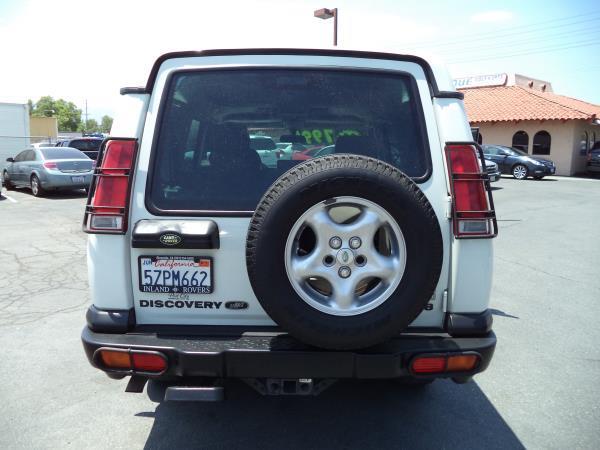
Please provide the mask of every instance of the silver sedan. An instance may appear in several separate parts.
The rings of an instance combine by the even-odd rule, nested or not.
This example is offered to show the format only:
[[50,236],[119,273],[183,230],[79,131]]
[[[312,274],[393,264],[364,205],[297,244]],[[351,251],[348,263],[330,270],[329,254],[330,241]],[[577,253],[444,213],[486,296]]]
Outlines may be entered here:
[[88,189],[91,182],[95,162],[80,151],[74,148],[64,147],[32,148],[22,151],[13,158],[7,158],[7,164],[3,171],[3,183],[8,190],[17,187],[30,187],[34,196],[40,196],[50,190],[59,190]]

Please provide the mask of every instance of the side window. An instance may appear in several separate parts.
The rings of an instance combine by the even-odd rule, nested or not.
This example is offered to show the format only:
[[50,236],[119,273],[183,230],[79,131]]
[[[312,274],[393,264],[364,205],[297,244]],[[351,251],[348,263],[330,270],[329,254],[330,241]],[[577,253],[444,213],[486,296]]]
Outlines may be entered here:
[[547,131],[543,130],[536,133],[533,140],[532,153],[540,155],[549,155],[551,150],[551,136]]
[[18,154],[17,155],[14,159],[15,162],[21,162],[25,160],[27,152],[27,150],[25,151],[23,151]]
[[34,150],[30,150],[27,152],[26,159],[28,161],[35,161],[36,159],[36,154]]
[[513,135],[512,142],[512,147],[519,149],[525,152],[528,152],[528,138],[529,140],[528,134],[524,131],[518,131]]
[[81,144],[85,142],[86,141],[74,140],[76,141],[71,141],[69,145],[71,147],[76,148],[80,150],[83,150],[85,147],[86,146]]

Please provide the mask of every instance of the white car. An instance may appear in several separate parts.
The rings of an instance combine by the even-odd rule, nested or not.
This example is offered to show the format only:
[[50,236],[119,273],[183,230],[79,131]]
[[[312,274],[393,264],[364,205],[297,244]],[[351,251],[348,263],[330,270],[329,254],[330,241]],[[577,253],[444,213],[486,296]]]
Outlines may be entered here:
[[258,136],[250,135],[249,138],[250,149],[256,151],[264,165],[272,168],[277,166],[277,161],[279,158],[279,152],[281,151],[276,145],[274,140],[268,136]]
[[[123,105],[113,124],[112,134],[102,146],[84,217],[84,231],[88,233],[88,273],[92,301],[81,338],[90,363],[114,378],[131,377],[127,392],[141,392],[148,379],[151,398],[158,401],[223,399],[222,378],[240,378],[264,395],[316,395],[337,379],[391,379],[420,384],[447,377],[461,384],[488,367],[496,345],[489,304],[492,275],[493,239],[498,229],[481,147],[472,140],[462,98],[444,68],[418,56],[345,50],[242,49],[171,53],[158,58],[144,88],[122,88]],[[272,136],[293,135],[328,136],[328,155],[304,160],[272,161],[266,152],[278,151]]]

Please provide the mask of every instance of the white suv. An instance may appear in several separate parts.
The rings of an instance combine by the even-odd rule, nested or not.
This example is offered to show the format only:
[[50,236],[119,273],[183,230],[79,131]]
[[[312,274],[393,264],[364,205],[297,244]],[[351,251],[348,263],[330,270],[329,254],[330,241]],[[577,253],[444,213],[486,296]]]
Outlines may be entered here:
[[[88,268],[93,301],[81,339],[90,362],[116,379],[131,374],[128,391],[141,392],[148,378],[161,388],[157,400],[215,400],[223,397],[222,379],[242,378],[263,394],[317,394],[337,378],[385,378],[424,384],[442,376],[463,383],[489,365],[496,343],[488,307],[492,275],[492,239],[498,231],[481,148],[473,142],[462,99],[444,69],[416,56],[342,50],[247,49],[173,53],[159,57],[144,88],[122,88],[123,106],[101,151],[85,214],[83,227],[88,234]],[[333,146],[331,154],[306,160],[281,159],[267,166],[250,146],[250,135],[268,135],[278,142],[282,136],[299,135],[307,146]]]

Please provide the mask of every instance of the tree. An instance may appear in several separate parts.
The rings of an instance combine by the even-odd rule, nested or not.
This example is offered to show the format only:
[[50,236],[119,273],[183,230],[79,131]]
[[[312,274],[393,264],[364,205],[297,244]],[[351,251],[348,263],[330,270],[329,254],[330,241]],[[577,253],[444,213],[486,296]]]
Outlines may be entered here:
[[110,130],[112,126],[113,120],[113,118],[107,115],[104,115],[101,120],[100,129],[101,132],[106,133],[110,133]]
[[60,98],[56,100],[49,96],[43,96],[32,106],[30,114],[34,117],[57,117],[58,125],[58,129],[61,131],[77,131],[78,127],[81,122],[81,117],[82,111],[73,103]]
[[80,124],[78,128],[78,131],[89,133],[95,133],[100,131],[100,127],[98,123],[95,119],[89,119],[86,124],[83,120]]

